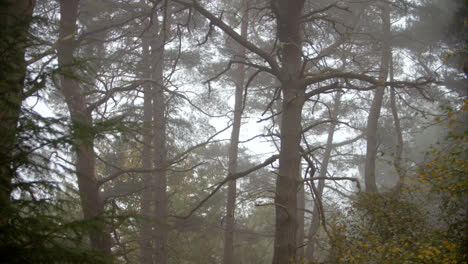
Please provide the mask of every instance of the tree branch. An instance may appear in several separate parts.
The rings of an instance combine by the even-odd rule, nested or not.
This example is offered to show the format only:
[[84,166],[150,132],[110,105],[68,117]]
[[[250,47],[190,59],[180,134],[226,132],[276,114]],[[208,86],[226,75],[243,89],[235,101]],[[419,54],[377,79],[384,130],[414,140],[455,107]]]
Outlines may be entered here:
[[139,86],[148,81],[146,80],[138,80],[136,81],[135,81],[129,85],[121,87],[113,88],[107,91],[104,96],[99,99],[93,103],[88,105],[86,109],[87,112],[91,112],[111,98],[115,93],[129,91],[136,89]]
[[232,174],[230,174],[222,181],[210,187],[211,188],[215,187],[214,188],[208,196],[207,196],[203,199],[187,214],[183,216],[181,216],[173,215],[172,217],[180,219],[186,219],[188,218],[201,207],[203,206],[205,202],[211,198],[223,185],[230,181],[239,179],[255,171],[271,164],[278,159],[279,155],[273,155],[262,163],[252,167],[244,171]]
[[225,128],[217,132],[211,136],[205,141],[199,144],[195,145],[180,153],[170,160],[160,166],[156,168],[149,169],[137,168],[123,169],[115,166],[113,167],[119,170],[107,177],[98,180],[98,185],[101,185],[109,181],[113,180],[122,175],[128,173],[147,173],[151,172],[167,170],[171,166],[176,163],[180,162],[184,157],[186,155],[190,152],[198,148],[208,144],[212,142],[211,140],[218,135],[222,133],[231,127],[231,124]]
[[262,58],[268,63],[275,75],[279,76],[280,72],[280,68],[278,64],[274,58],[269,54],[244,38],[223,21],[202,6],[200,4],[197,0],[192,0],[188,2],[181,0],[174,0],[174,2],[178,3],[184,6],[193,8],[206,18],[213,24],[219,28],[225,33],[232,38],[238,43],[243,46],[250,51],[256,54]]
[[361,190],[359,182],[357,178],[351,177],[314,177],[310,178],[305,178],[301,181],[304,182],[315,180],[322,180],[320,179],[327,180],[334,180],[332,181],[341,180],[347,180],[355,182],[359,191]]

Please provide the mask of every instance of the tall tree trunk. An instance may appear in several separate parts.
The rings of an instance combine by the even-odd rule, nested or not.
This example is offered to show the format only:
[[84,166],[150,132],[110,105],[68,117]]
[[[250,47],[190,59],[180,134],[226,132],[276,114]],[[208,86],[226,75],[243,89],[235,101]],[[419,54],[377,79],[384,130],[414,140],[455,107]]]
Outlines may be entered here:
[[[144,189],[141,195],[141,212],[142,218],[140,230],[140,264],[153,264],[153,255],[152,226],[152,215],[151,210],[153,185],[153,173],[149,172],[143,175],[143,183]],[[151,84],[148,82],[144,84],[144,95],[143,138],[142,163],[143,168],[148,170],[152,169],[153,154],[152,151],[152,124],[153,112],[152,101],[153,97]],[[149,40],[147,34],[143,34],[142,53],[142,78],[151,79],[151,73],[149,45]]]
[[0,11],[0,25],[2,34],[0,42],[0,48],[2,52],[0,76],[0,152],[0,224],[4,223],[8,217],[8,212],[10,205],[10,197],[12,190],[12,180],[16,172],[16,169],[13,163],[15,159],[14,155],[17,144],[17,125],[19,120],[23,96],[24,81],[27,67],[24,57],[28,41],[28,32],[30,23],[35,5],[35,1],[31,0],[0,0],[0,7],[4,9]]
[[[75,164],[82,207],[84,218],[97,220],[104,212],[104,205],[99,195],[99,186],[95,174],[95,166],[94,135],[92,131],[93,126],[91,112],[87,109],[85,96],[82,91],[79,82],[76,78],[74,60],[74,53],[77,47],[77,44],[73,37],[76,33],[76,26],[79,0],[60,0],[60,25],[59,36],[61,40],[58,46],[58,60],[61,71],[60,79],[61,81],[61,90],[63,94],[71,116],[73,144],[77,155]],[[110,254],[111,242],[110,236],[104,223],[99,221],[96,228],[89,232],[91,247],[106,254]]]
[[302,109],[305,99],[305,91],[306,87],[301,81],[301,69],[302,65],[301,56],[302,37],[300,25],[300,18],[302,14],[304,4],[304,0],[276,0],[271,3],[277,19],[277,34],[279,38],[281,48],[280,52],[282,61],[280,81],[283,95],[281,125],[280,135],[281,139],[279,162],[279,171],[276,184],[275,203],[275,230],[273,264],[280,264],[289,263],[296,260],[297,242],[297,193],[299,184],[297,178],[300,162],[300,144]]
[[[167,122],[166,115],[166,102],[164,94],[164,82],[163,77],[165,50],[166,29],[159,26],[158,22],[154,20],[156,34],[151,45],[152,72],[155,83],[152,90],[153,96],[153,127],[154,139],[153,143],[154,153],[154,168],[160,168],[165,165],[167,152],[166,145],[166,126]],[[167,184],[166,171],[163,169],[154,171],[154,215],[155,219],[154,230],[154,262],[158,264],[163,264],[167,263],[167,237],[168,233],[167,216]]]
[[[370,110],[367,123],[367,142],[365,170],[365,182],[366,192],[377,192],[375,165],[376,167],[376,157],[378,148],[377,135],[378,122],[380,114],[385,89],[384,85],[376,88],[376,89]],[[387,80],[391,55],[391,48],[390,43],[391,39],[390,22],[390,10],[387,2],[379,2],[382,6],[381,12],[381,16],[383,24],[382,51],[381,63],[380,67],[379,80],[383,82]]]
[[[327,176],[329,161],[330,163],[331,153],[333,149],[333,140],[337,122],[332,122],[329,127],[326,146],[321,166],[319,177],[321,178],[318,183],[317,193],[315,198],[316,202],[314,206],[312,218],[308,233],[308,238],[309,240],[306,251],[306,256],[308,260],[313,260],[315,250],[316,236],[315,236],[320,226],[321,219],[320,214],[318,203],[322,201],[322,195],[325,184],[325,180],[323,178]],[[331,114],[330,119],[337,121],[338,117],[338,114],[340,110],[341,98],[342,93],[338,92],[335,96],[333,105],[333,110]]]
[[296,233],[298,224],[297,221],[297,197],[298,185],[297,176],[299,172],[299,160],[300,162],[299,148],[301,128],[301,112],[304,99],[304,94],[301,87],[293,85],[295,83],[287,83],[283,86],[284,96],[281,137],[281,145],[279,161],[280,162],[279,173],[276,184],[275,205],[275,213],[276,211],[275,224],[274,258],[273,264],[288,263],[295,260],[297,245]]
[[[228,156],[229,160],[228,167],[228,174],[233,174],[237,172],[238,162],[238,152],[239,138],[241,123],[243,105],[242,104],[244,83],[246,72],[244,64],[238,64],[235,79],[235,99],[233,123]],[[224,245],[223,264],[232,264],[235,262],[234,255],[235,212],[236,200],[236,194],[237,190],[236,185],[236,180],[228,181],[228,187],[226,207],[226,214],[224,236]],[[243,13],[241,27],[241,36],[245,39],[247,39],[248,31],[248,0],[242,0],[242,11]],[[245,61],[246,51],[242,45],[239,45],[237,55],[239,56],[238,60]]]

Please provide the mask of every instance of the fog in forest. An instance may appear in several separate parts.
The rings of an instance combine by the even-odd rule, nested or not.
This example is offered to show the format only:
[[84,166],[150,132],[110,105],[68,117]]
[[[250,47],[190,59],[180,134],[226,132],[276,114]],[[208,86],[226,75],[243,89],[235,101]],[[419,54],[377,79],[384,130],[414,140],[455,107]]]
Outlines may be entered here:
[[0,0],[0,263],[205,264],[401,264],[468,264],[468,50],[468,3],[464,0],[215,0]]

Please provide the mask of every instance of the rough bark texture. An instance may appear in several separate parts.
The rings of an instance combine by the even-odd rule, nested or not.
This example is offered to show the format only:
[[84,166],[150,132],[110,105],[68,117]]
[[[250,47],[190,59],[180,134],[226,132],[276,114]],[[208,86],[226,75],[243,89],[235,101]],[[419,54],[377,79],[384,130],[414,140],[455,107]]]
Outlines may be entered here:
[[[157,34],[151,45],[151,49],[152,69],[153,79],[156,83],[153,87],[153,129],[154,137],[153,146],[154,150],[153,154],[154,164],[154,168],[159,168],[165,165],[167,153],[166,144],[166,100],[164,94],[163,70],[165,37],[165,29],[155,28]],[[165,170],[157,170],[154,174],[154,215],[155,219],[154,230],[154,260],[156,264],[163,264],[167,263],[167,237],[168,233],[167,218],[167,179]]]
[[[63,94],[70,113],[73,144],[77,155],[75,164],[79,190],[84,218],[97,220],[104,213],[104,205],[99,195],[99,186],[95,174],[94,136],[92,132],[92,125],[93,127],[91,112],[87,109],[85,96],[82,91],[78,81],[75,76],[74,53],[77,47],[77,44],[74,39],[76,28],[79,0],[60,0],[60,25],[59,36],[61,40],[58,46],[58,60],[61,71],[60,79],[61,81],[61,90]],[[106,227],[102,222],[98,222],[99,227],[89,232],[91,247],[104,253],[110,254],[111,242],[109,233],[106,231]]]
[[272,6],[277,19],[277,34],[279,38],[281,59],[281,75],[280,79],[283,97],[282,107],[283,113],[281,119],[281,140],[279,162],[279,171],[276,184],[275,203],[275,234],[274,245],[273,264],[279,264],[290,263],[296,260],[297,240],[297,197],[298,185],[297,176],[299,172],[300,158],[299,146],[300,142],[301,126],[301,117],[302,109],[305,98],[305,86],[301,80],[301,52],[302,38],[300,26],[300,19],[303,9],[304,1],[300,0],[289,1],[285,0],[272,1]]
[[[331,155],[333,148],[333,140],[337,122],[332,122],[329,127],[328,132],[327,141],[319,175],[319,178],[321,178],[318,183],[317,193],[315,199],[316,202],[314,206],[312,218],[311,223],[309,227],[308,236],[309,241],[306,250],[306,256],[308,260],[313,260],[315,249],[316,238],[315,236],[320,226],[321,219],[319,209],[318,202],[321,202],[323,190],[325,185],[325,177],[327,177],[328,167],[330,161]],[[338,92],[334,99],[334,103],[333,110],[331,114],[330,119],[337,120],[339,111],[340,111],[341,97],[342,93]]]
[[283,113],[281,135],[281,148],[279,160],[280,164],[279,173],[277,180],[275,200],[276,223],[275,230],[274,263],[287,263],[294,260],[296,255],[297,208],[297,196],[298,186],[297,175],[299,172],[299,159],[300,161],[299,149],[301,126],[300,127],[303,97],[299,87],[294,87],[292,83],[284,92]]
[[[244,64],[238,64],[235,81],[235,99],[233,123],[228,156],[229,160],[228,167],[228,176],[237,172],[239,136],[241,124],[242,110],[243,89],[245,77],[245,68]],[[234,244],[235,222],[235,217],[236,195],[237,190],[236,185],[236,180],[228,181],[228,187],[226,207],[225,227],[224,234],[224,245],[223,264],[231,264],[235,263]],[[241,27],[241,36],[247,40],[248,20],[248,9],[247,0],[243,0],[242,5],[243,13]],[[238,56],[241,61],[245,60],[246,51],[243,46],[239,45]]]
[[[152,215],[151,211],[153,183],[153,174],[150,172],[143,175],[143,184],[144,188],[141,195],[141,212],[142,218],[140,230],[140,264],[153,264],[152,226]],[[151,85],[150,83],[145,83],[143,88],[144,90],[144,106],[143,129],[143,139],[142,162],[143,169],[152,169],[152,165],[153,155],[151,146],[152,144],[152,119],[153,115]],[[143,78],[151,79],[151,75],[149,57],[150,59],[149,44],[149,37],[146,33],[143,37],[142,50],[142,74]]]
[[[385,86],[379,86],[375,91],[367,122],[367,141],[365,171],[365,182],[366,192],[377,192],[376,178],[375,174],[376,158],[378,148],[377,135],[377,130],[383,98],[385,91]],[[381,14],[383,26],[382,49],[382,53],[379,77],[379,81],[383,82],[387,80],[391,55],[391,51],[390,42],[391,38],[390,25],[390,13],[388,3],[384,2],[381,2],[382,8],[382,14]]]
[[15,159],[14,152],[17,142],[17,126],[20,114],[23,94],[24,82],[26,71],[26,63],[24,58],[28,40],[28,34],[29,24],[35,4],[34,0],[0,0],[0,8],[4,8],[0,12],[0,25],[2,34],[0,42],[0,49],[2,53],[0,72],[0,148],[0,222],[7,218],[10,201],[10,196],[12,189],[11,182],[16,170],[14,165]]

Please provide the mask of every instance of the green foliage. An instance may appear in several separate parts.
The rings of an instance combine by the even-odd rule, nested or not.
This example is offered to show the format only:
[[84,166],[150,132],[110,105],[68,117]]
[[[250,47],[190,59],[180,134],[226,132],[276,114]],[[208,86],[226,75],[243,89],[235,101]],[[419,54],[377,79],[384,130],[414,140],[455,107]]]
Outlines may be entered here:
[[447,108],[444,115],[436,118],[436,122],[444,125],[448,132],[445,140],[431,147],[426,159],[410,177],[412,182],[403,188],[403,194],[387,193],[366,193],[358,194],[344,213],[329,219],[329,224],[330,245],[328,263],[409,263],[467,263],[467,257],[465,249],[467,244],[466,200],[467,186],[467,142],[466,115],[468,111],[468,101],[465,101],[463,106],[456,110]]
[[110,263],[110,257],[89,249],[86,237],[89,231],[94,230],[97,225],[95,220],[89,221],[75,220],[80,218],[78,196],[73,188],[56,182],[56,180],[63,176],[61,171],[51,169],[57,165],[50,161],[49,152],[66,144],[67,140],[59,128],[64,126],[62,119],[43,118],[36,113],[27,109],[22,109],[22,115],[19,122],[16,136],[19,142],[14,145],[14,159],[13,164],[15,169],[12,173],[12,193],[8,206],[1,208],[2,216],[0,220],[0,263]]
[[430,224],[425,221],[426,217],[418,205],[404,199],[397,199],[389,194],[361,194],[356,199],[345,218],[348,222],[341,221],[333,224],[332,233],[332,254],[333,263],[377,263],[381,264],[406,263],[462,263],[461,245],[459,240],[433,228]]
[[468,110],[468,101],[457,112],[448,108],[444,116],[436,118],[436,122],[444,122],[446,127],[449,131],[445,141],[433,146],[428,154],[429,159],[417,169],[410,185],[406,186],[402,195],[397,197],[394,193],[371,194],[369,193],[359,194],[348,209],[347,214],[331,224],[331,259],[333,263],[467,263],[467,256],[464,249],[467,244],[466,202],[467,180],[467,131],[463,120]]
[[[445,117],[446,128],[450,130],[445,142],[439,143],[436,147],[432,147],[429,156],[429,161],[418,168],[418,177],[416,181],[427,187],[431,190],[456,201],[464,198],[468,189],[468,164],[467,160],[468,154],[468,131],[466,127],[465,121],[460,122],[460,119],[463,120],[468,112],[468,100],[466,100],[464,106],[458,111],[447,110]],[[436,121],[440,122],[442,118],[438,117]]]
[[[84,234],[93,227],[93,223],[73,220],[66,220],[67,211],[64,210],[66,201],[58,201],[44,198],[39,200],[29,199],[16,199],[11,209],[9,220],[7,223],[0,225],[0,263],[92,263],[110,263],[110,259],[102,254],[88,248],[85,241]],[[43,183],[45,187],[50,188],[50,183]]]

